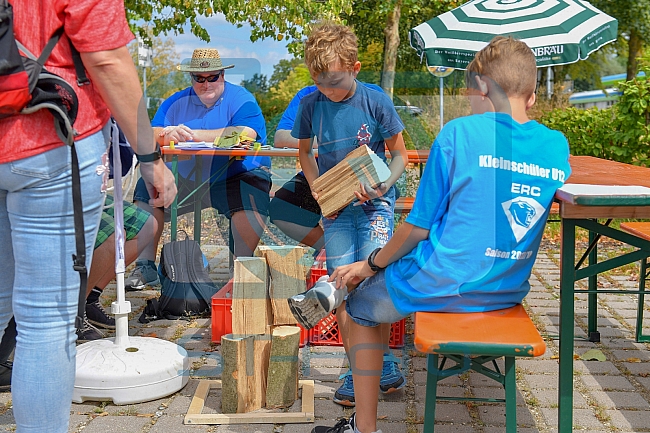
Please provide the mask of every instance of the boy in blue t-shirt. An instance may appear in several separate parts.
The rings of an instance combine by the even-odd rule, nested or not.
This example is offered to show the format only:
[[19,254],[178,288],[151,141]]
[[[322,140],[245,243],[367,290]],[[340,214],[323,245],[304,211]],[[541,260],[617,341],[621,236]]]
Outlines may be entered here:
[[[353,263],[367,258],[371,251],[386,244],[393,230],[396,190],[394,184],[403,172],[408,159],[401,131],[404,127],[389,97],[383,92],[363,86],[355,79],[361,68],[357,55],[357,38],[348,27],[330,23],[319,25],[305,43],[305,63],[318,90],[301,98],[291,135],[299,141],[299,157],[305,178],[311,187],[315,179],[333,167],[359,146],[366,145],[385,162],[385,148],[390,151],[392,161],[388,165],[391,174],[386,181],[376,186],[360,185],[356,200],[331,217],[322,219],[324,234],[328,274],[339,266]],[[297,320],[307,329],[313,327],[341,302],[314,302],[323,300],[316,287],[304,294],[290,298],[289,304]],[[399,383],[383,391],[388,392],[405,385],[403,376],[389,355],[385,366],[391,367],[390,373]],[[336,398],[339,404],[354,405],[354,392],[346,397]],[[390,322],[380,326],[387,341],[390,331]],[[312,146],[315,139],[318,144],[318,163],[315,158]],[[346,377],[346,383],[351,384],[351,377]]]
[[[339,290],[355,284],[337,318],[346,349],[353,352],[352,365],[356,397],[356,414],[334,431],[371,433],[376,431],[378,386],[383,348],[379,324],[399,320],[416,311],[457,312],[488,311],[510,307],[520,303],[530,288],[528,281],[556,189],[561,186],[570,174],[568,143],[562,134],[528,119],[526,112],[535,103],[536,65],[534,54],[526,44],[511,38],[497,37],[478,53],[467,69],[468,98],[474,114],[448,122],[435,140],[417,193],[412,211],[385,247],[373,251],[368,260],[337,268],[330,278]],[[313,432],[320,433],[328,428],[316,427]]]

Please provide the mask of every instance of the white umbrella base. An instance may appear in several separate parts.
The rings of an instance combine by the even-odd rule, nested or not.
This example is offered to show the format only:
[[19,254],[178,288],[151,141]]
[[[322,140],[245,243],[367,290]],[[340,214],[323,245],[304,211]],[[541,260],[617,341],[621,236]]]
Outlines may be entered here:
[[189,359],[185,349],[173,343],[155,338],[145,337],[129,337],[125,345],[116,345],[113,338],[91,341],[77,347],[76,368],[76,375],[72,402],[81,403],[87,400],[102,401],[112,400],[115,405],[133,404],[165,397],[181,389],[187,384],[189,377]]

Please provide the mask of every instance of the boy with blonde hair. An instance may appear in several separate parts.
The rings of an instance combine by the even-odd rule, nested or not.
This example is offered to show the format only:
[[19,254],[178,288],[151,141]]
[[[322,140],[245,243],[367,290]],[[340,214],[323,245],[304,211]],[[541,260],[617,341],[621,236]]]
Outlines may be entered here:
[[478,53],[467,68],[466,79],[473,115],[453,120],[446,125],[435,140],[415,200],[412,211],[385,247],[370,256],[368,260],[337,268],[330,278],[339,290],[355,284],[337,317],[339,326],[352,367],[356,396],[356,413],[348,420],[340,420],[334,428],[316,427],[314,433],[377,433],[377,389],[383,344],[378,324],[394,322],[416,311],[443,312],[476,312],[508,308],[520,303],[530,288],[528,281],[541,239],[545,223],[556,190],[570,174],[568,143],[562,134],[528,119],[526,112],[535,103],[536,65],[533,53],[524,43],[511,38],[497,37]]
[[[377,186],[361,185],[356,200],[332,217],[322,219],[323,224],[328,273],[333,272],[336,267],[364,260],[375,250],[384,246],[392,234],[396,193],[394,184],[404,171],[407,156],[401,131],[404,127],[389,97],[384,93],[361,84],[355,79],[361,68],[357,55],[357,38],[348,27],[331,23],[319,25],[312,33],[305,44],[305,62],[318,90],[301,99],[291,135],[299,141],[299,158],[306,180],[311,188],[315,179],[333,167],[359,146],[367,146],[386,163],[385,148],[389,149],[391,155],[389,179]],[[311,328],[332,311],[342,299],[331,296],[336,291],[330,290],[324,296],[319,290],[323,283],[305,293],[289,299],[289,303],[296,318],[306,329]],[[390,393],[404,386],[406,382],[395,357],[388,353],[383,359],[383,372],[378,386],[385,393]],[[355,396],[352,375],[348,372],[341,387],[336,391],[334,401],[345,406],[355,406]],[[381,326],[384,341],[389,341],[390,323]],[[318,144],[318,163],[313,155],[312,144],[315,139]]]

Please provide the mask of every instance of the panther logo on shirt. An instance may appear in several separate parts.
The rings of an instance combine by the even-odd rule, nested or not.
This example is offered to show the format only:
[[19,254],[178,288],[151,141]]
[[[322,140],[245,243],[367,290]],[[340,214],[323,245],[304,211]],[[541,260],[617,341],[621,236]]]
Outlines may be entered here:
[[369,125],[367,124],[363,124],[357,133],[357,139],[359,146],[365,145],[369,145],[370,143],[371,138],[372,134],[369,131]]
[[521,226],[528,228],[531,223],[533,218],[536,214],[535,208],[526,202],[517,200],[511,202],[509,209],[515,223]]
[[517,242],[521,241],[524,237],[535,225],[543,216],[545,209],[541,204],[531,197],[521,196],[501,203],[503,210]]

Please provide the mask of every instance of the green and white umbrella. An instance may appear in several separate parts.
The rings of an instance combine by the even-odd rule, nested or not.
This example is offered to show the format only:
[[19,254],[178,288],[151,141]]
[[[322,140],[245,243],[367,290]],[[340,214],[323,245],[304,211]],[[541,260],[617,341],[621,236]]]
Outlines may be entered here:
[[538,67],[567,64],[586,59],[593,52],[608,43],[616,40],[618,24],[617,20],[597,9],[585,0],[471,0],[459,7],[436,17],[410,30],[409,37],[411,46],[416,49],[420,56],[426,56],[427,65],[465,69],[476,53],[488,44],[492,38],[498,35],[512,36],[525,42],[535,53]]

